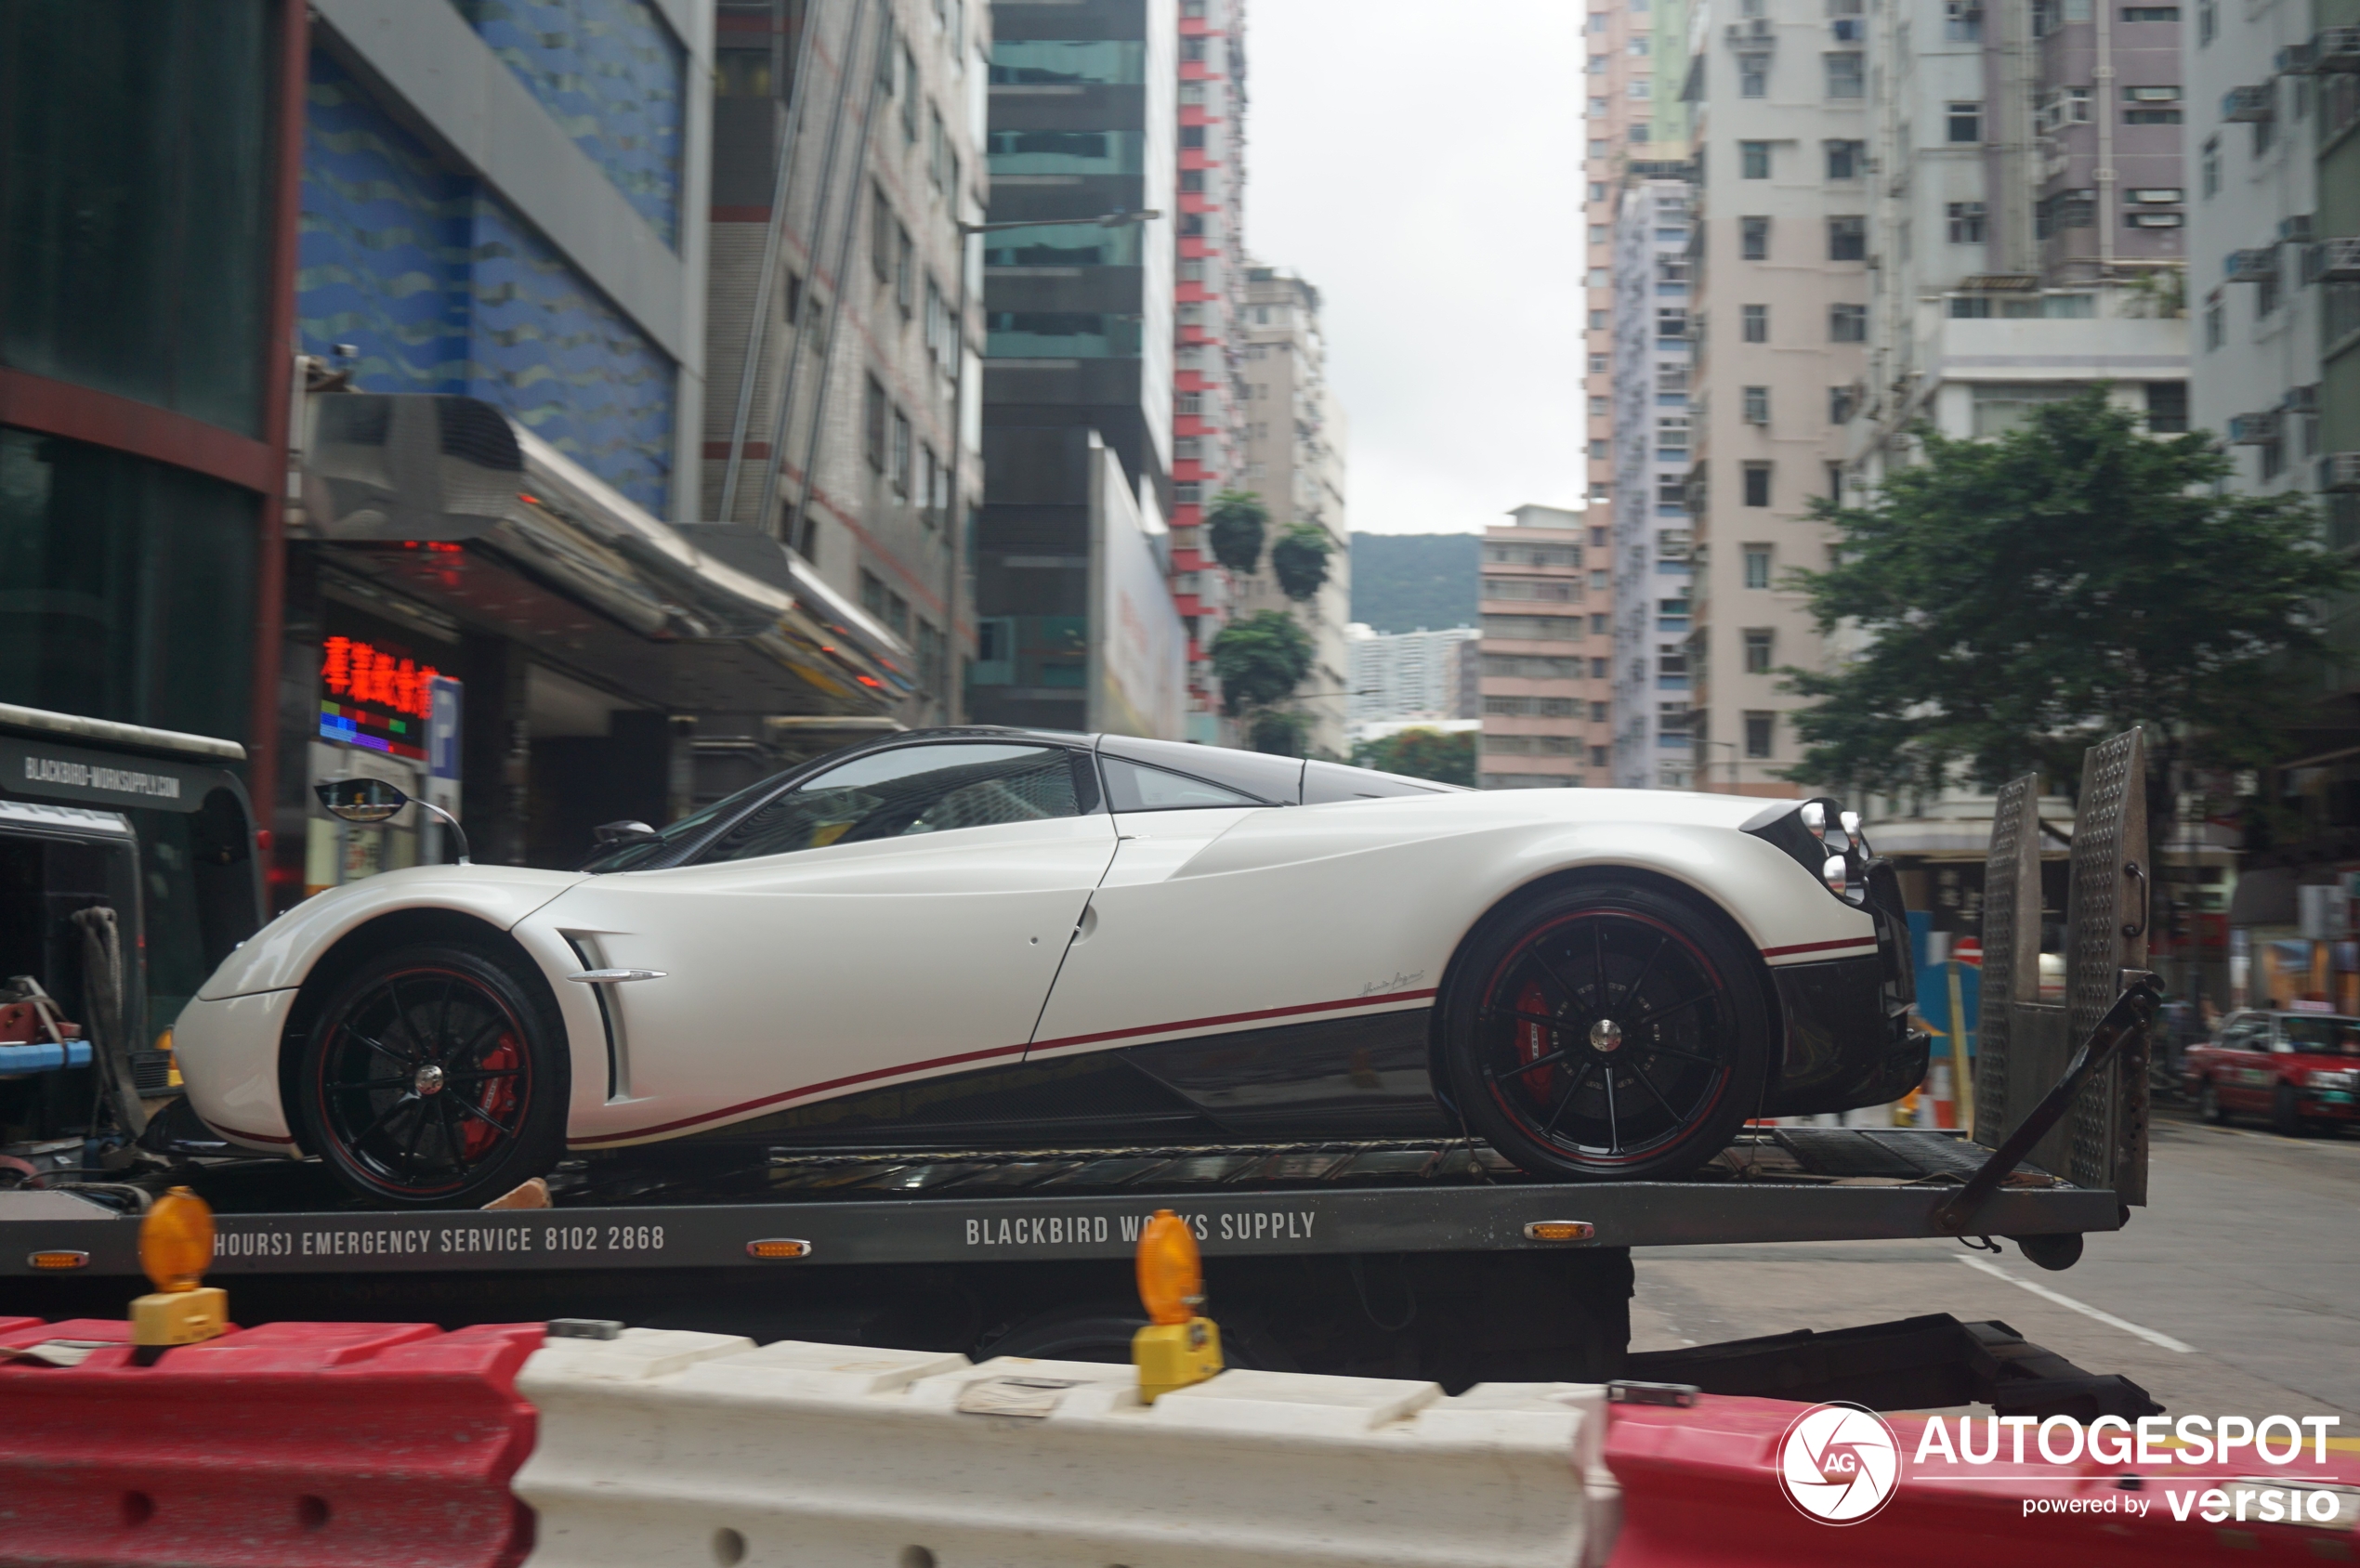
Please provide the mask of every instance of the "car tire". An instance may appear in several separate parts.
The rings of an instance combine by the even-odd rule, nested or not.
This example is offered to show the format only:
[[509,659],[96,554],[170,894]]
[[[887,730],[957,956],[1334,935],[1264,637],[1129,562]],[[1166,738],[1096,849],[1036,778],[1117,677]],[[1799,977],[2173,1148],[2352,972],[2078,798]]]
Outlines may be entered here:
[[475,1208],[554,1168],[563,1152],[570,1079],[565,1033],[544,981],[521,961],[448,941],[404,946],[366,962],[336,985],[321,1008],[296,1059],[295,1117],[300,1140],[347,1188],[382,1208]]
[[1763,1101],[1773,1030],[1755,957],[1716,919],[1687,900],[1637,882],[1584,882],[1564,884],[1506,906],[1478,928],[1460,955],[1443,1006],[1443,1056],[1452,1097],[1472,1130],[1528,1174],[1555,1180],[1645,1180],[1682,1175],[1714,1157]]
[[2272,1127],[2282,1136],[2292,1138],[2305,1135],[2306,1128],[2301,1116],[2298,1091],[2292,1084],[2282,1081],[2275,1086],[2273,1098]]
[[2213,1079],[2208,1077],[2201,1081],[2198,1092],[2198,1108],[2201,1118],[2208,1123],[2219,1126],[2228,1126],[2231,1117],[2221,1101]]

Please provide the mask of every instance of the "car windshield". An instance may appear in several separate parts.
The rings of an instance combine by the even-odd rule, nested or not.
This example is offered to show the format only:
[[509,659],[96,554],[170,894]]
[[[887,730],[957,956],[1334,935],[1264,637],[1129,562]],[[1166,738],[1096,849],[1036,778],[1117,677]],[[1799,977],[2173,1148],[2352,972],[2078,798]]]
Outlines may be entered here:
[[678,845],[701,834],[718,821],[778,787],[780,776],[771,776],[672,822],[650,839],[636,841],[593,854],[580,868],[586,872],[599,873],[624,870],[649,864]]
[[2282,1016],[2281,1025],[2285,1039],[2300,1052],[2360,1056],[2360,1018],[2314,1015]]

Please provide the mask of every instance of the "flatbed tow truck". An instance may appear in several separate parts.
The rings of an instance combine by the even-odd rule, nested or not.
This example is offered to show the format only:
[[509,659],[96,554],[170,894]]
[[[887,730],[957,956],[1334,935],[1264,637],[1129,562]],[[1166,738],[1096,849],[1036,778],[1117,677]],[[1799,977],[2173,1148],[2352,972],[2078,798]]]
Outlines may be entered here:
[[216,1209],[215,1283],[229,1288],[233,1319],[427,1319],[450,1325],[564,1317],[987,1354],[1124,1360],[1138,1319],[1130,1276],[1139,1229],[1158,1209],[1173,1209],[1197,1231],[1232,1365],[1472,1382],[1617,1379],[1899,1408],[1985,1402],[2006,1413],[2139,1416],[2159,1409],[2131,1382],[2076,1367],[1996,1325],[1943,1316],[1635,1355],[1627,1352],[1633,1247],[1942,1237],[2008,1237],[2042,1267],[2070,1267],[2085,1234],[2120,1229],[2145,1196],[2147,1043],[2157,999],[2145,960],[2137,733],[2097,748],[2074,843],[2065,1006],[2038,1002],[2039,851],[2030,779],[2000,793],[1986,882],[1985,1011],[1971,1134],[1889,1127],[1750,1127],[1709,1164],[1681,1181],[1562,1183],[1530,1179],[1478,1141],[1412,1141],[1005,1150],[751,1151],[732,1169],[607,1156],[554,1171],[544,1208],[394,1213],[356,1208],[311,1162],[200,1157],[0,1189],[0,1313],[116,1316],[138,1273],[136,1218],[166,1185],[190,1185]]

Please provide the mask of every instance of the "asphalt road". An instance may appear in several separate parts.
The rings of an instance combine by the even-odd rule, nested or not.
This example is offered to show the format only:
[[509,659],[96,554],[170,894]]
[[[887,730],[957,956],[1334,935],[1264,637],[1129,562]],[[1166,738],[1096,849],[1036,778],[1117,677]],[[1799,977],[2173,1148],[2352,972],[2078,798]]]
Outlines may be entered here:
[[2252,1128],[2218,1129],[2160,1112],[2151,1143],[2151,1203],[2121,1232],[2090,1236],[2083,1260],[2065,1273],[2040,1271],[2010,1247],[1997,1259],[1946,1240],[1651,1248],[1635,1251],[1634,1352],[1810,1328],[1822,1330],[1943,1311],[1967,1321],[1995,1318],[2091,1371],[2127,1375],[2173,1413],[2342,1415],[2339,1436],[2360,1439],[2360,1135],[2287,1139]]

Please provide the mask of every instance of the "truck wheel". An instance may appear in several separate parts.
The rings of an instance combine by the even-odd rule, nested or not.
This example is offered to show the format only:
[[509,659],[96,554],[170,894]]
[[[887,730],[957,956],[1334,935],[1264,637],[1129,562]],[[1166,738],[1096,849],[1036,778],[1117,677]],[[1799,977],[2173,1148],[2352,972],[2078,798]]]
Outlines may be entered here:
[[570,1078],[562,1026],[548,998],[509,963],[465,946],[441,942],[404,946],[363,965],[331,994],[303,1046],[297,1067],[297,1119],[302,1141],[346,1186],[376,1204],[393,1208],[475,1207],[552,1168],[562,1154]]
[[1592,883],[1562,887],[1515,906],[1477,932],[1462,959],[1444,1013],[1444,1053],[1456,1100],[1475,1130],[1527,1173],[1549,1178],[1636,1180],[1680,1175],[1717,1156],[1763,1096],[1771,1027],[1750,954],[1689,904],[1643,885]]
[[2227,1125],[2231,1118],[2221,1102],[2213,1080],[2208,1077],[2201,1083],[2198,1093],[2198,1108],[2202,1120],[2214,1125]]
[[2306,1130],[2300,1114],[2298,1092],[2293,1085],[2282,1081],[2276,1087],[2274,1094],[2272,1123],[2275,1130],[2285,1137],[2301,1137]]
[[[973,1352],[976,1362],[1000,1356],[1124,1365],[1133,1359],[1133,1337],[1149,1321],[1135,1304],[1096,1303],[1052,1310],[989,1335]],[[1243,1369],[1293,1372],[1298,1369],[1292,1358],[1252,1318],[1216,1313],[1225,1365]]]

